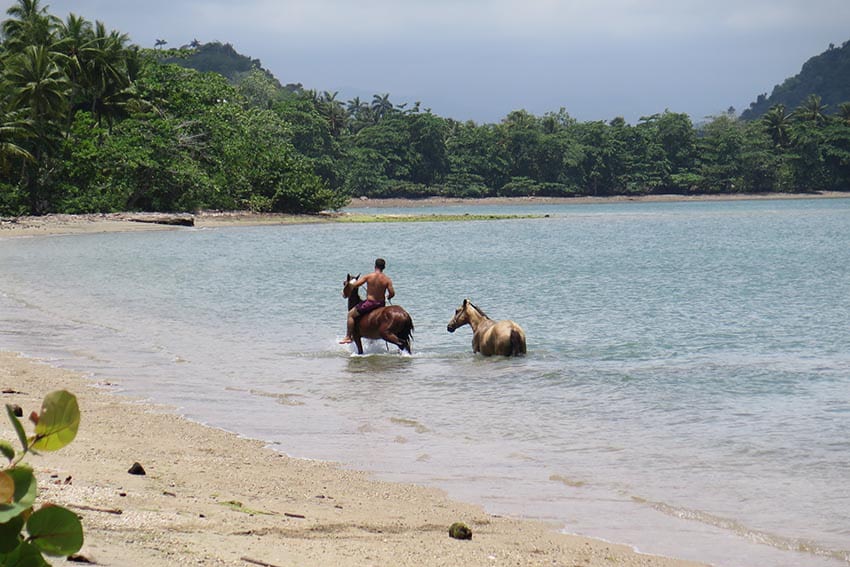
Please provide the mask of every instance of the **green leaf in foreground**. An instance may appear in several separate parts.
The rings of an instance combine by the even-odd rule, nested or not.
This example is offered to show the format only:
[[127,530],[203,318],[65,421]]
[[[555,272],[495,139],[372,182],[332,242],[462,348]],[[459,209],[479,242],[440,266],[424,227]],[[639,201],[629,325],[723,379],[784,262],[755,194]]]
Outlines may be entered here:
[[15,451],[11,444],[4,440],[0,440],[0,453],[11,462],[15,456]]
[[16,416],[12,407],[10,404],[6,404],[6,408],[9,418],[13,425],[17,435],[21,443],[23,450],[26,451],[28,446],[25,430],[24,431],[23,426],[17,416]]
[[0,503],[0,523],[5,523],[22,513],[31,507],[35,501],[37,493],[37,485],[36,480],[30,468],[18,466],[4,471],[12,480],[14,484],[14,494],[11,502],[4,503]]
[[47,506],[33,513],[27,522],[28,540],[45,554],[57,556],[66,556],[77,552],[83,546],[83,531],[81,523],[77,515],[65,508],[57,506]]
[[43,558],[40,551],[33,546],[22,541],[12,552],[6,555],[0,555],[0,563],[5,567],[49,567],[49,565]]
[[13,478],[4,471],[0,471],[0,504],[9,504],[13,501],[15,485]]
[[35,430],[36,436],[32,448],[36,450],[53,451],[60,449],[70,443],[76,436],[80,421],[80,413],[75,395],[63,390],[52,392],[45,397]]
[[24,522],[23,517],[20,515],[13,518],[9,521],[5,523],[0,523],[0,554],[9,553],[13,551],[21,542],[20,537],[20,533],[23,527]]

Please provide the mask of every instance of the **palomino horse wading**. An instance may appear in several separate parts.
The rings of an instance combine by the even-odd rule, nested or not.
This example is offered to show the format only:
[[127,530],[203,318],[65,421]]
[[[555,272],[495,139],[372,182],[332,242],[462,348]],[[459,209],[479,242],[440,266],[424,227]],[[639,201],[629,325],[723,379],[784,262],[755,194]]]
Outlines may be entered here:
[[[356,319],[352,339],[357,348],[358,354],[363,354],[361,338],[376,339],[382,339],[397,346],[401,350],[411,353],[412,334],[414,329],[412,318],[401,306],[392,306],[381,307],[360,316]],[[342,294],[348,301],[348,307],[349,311],[362,301],[358,290],[352,288],[352,284],[360,278],[348,274],[344,283]]]
[[457,310],[447,326],[448,332],[453,332],[458,328],[469,323],[473,331],[472,346],[475,353],[479,352],[486,356],[494,355],[517,356],[526,354],[526,338],[523,330],[516,322],[509,320],[494,321],[466,298],[463,303]]

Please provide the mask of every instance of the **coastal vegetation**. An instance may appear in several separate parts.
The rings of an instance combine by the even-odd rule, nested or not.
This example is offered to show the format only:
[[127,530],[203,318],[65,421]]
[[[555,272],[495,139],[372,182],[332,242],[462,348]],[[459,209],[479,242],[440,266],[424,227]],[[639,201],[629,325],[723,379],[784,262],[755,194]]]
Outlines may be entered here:
[[30,566],[37,567],[50,565],[44,560],[43,555],[67,557],[79,551],[83,543],[83,528],[76,514],[66,508],[50,504],[44,504],[36,510],[35,505],[38,491],[36,479],[32,469],[23,462],[24,457],[42,451],[56,451],[70,443],[76,436],[80,421],[80,414],[76,396],[61,389],[45,396],[40,413],[33,412],[29,419],[35,424],[34,434],[28,437],[19,418],[23,411],[7,403],[6,410],[21,445],[21,452],[16,452],[12,444],[0,439],[0,453],[8,461],[8,465],[0,470],[0,550],[0,566]]
[[741,120],[731,111],[695,125],[687,114],[666,110],[629,124],[622,118],[581,123],[563,109],[538,116],[519,109],[496,124],[483,124],[440,117],[421,104],[393,104],[389,94],[376,94],[372,100],[339,100],[337,93],[312,91],[295,82],[283,85],[256,60],[237,54],[231,45],[194,41],[172,50],[161,39],[152,50],[133,45],[125,34],[71,13],[62,21],[37,0],[19,0],[8,9],[0,45],[0,215],[129,211],[190,211],[208,209],[303,213],[340,209],[353,197],[395,197],[586,196],[847,190],[850,182],[850,103],[827,103],[812,93],[797,106],[775,105],[756,120]]

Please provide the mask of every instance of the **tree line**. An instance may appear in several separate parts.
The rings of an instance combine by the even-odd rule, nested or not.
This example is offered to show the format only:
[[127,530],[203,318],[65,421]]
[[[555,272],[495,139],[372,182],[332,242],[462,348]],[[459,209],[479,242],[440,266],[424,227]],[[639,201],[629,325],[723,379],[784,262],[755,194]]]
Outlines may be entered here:
[[143,49],[130,43],[126,35],[72,14],[62,21],[35,0],[16,0],[0,28],[0,214],[105,212],[124,210],[180,211],[206,209],[307,212],[341,208],[353,197],[641,195],[655,193],[704,193],[847,190],[850,177],[850,104],[844,103],[831,115],[815,94],[794,110],[775,105],[759,120],[741,121],[729,112],[695,126],[686,114],[665,111],[630,124],[623,120],[578,122],[563,109],[537,116],[519,109],[495,124],[463,122],[436,115],[420,104],[394,104],[386,93],[370,100],[339,101],[336,93],[310,91],[297,84],[283,86],[256,61],[230,78],[165,61],[190,60],[203,46],[196,40],[182,49]]

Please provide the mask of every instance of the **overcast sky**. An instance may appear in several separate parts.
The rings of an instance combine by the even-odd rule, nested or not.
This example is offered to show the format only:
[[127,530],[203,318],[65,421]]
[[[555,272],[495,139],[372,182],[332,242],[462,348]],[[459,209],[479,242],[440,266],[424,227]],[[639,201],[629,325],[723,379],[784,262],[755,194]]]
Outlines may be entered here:
[[[393,103],[420,101],[438,115],[480,122],[498,122],[511,110],[524,109],[539,115],[563,107],[578,120],[609,120],[620,115],[633,123],[643,116],[666,110],[689,113],[696,122],[734,106],[739,113],[760,93],[768,93],[787,77],[796,74],[808,58],[850,39],[850,0],[360,0],[131,0],[40,0],[52,13],[64,19],[71,12],[128,34],[133,43],[150,48],[159,37],[175,48],[192,40],[229,42],[241,53],[256,58],[283,83],[300,82],[308,89],[339,91],[343,101],[357,95],[369,101],[375,93],[389,93]],[[4,12],[13,2],[1,0]]]

